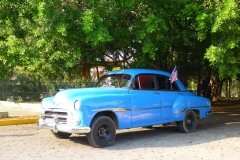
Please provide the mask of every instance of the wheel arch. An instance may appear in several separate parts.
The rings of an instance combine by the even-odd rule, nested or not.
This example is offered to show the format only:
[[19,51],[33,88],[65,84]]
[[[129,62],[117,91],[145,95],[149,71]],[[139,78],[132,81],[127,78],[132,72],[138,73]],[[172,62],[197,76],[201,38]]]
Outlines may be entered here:
[[119,129],[118,119],[115,113],[111,111],[101,111],[103,112],[99,112],[96,114],[95,115],[92,120],[91,123],[92,125],[92,123],[96,116],[97,117],[102,116],[106,116],[112,119],[116,127],[116,129]]
[[[192,110],[195,114],[198,120],[199,118],[200,120],[200,111],[198,110]],[[188,111],[189,111],[189,110],[188,109]]]

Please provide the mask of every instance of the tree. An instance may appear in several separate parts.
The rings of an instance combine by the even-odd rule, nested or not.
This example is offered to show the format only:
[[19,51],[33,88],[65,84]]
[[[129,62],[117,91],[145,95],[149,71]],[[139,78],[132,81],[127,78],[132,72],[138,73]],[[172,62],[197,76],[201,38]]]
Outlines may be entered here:
[[[171,72],[173,67],[177,65],[180,72],[180,78],[187,82],[187,79],[192,79],[198,83],[198,94],[210,97],[217,97],[220,87],[215,88],[225,79],[231,77],[233,80],[239,73],[239,5],[237,1],[231,0],[218,1],[218,0],[205,1],[191,0],[164,0],[160,1],[152,0],[148,1],[140,0],[122,0],[118,1],[112,0],[65,0],[61,1],[43,0],[34,0],[30,1],[18,0],[2,0],[0,3],[0,28],[2,31],[0,34],[0,63],[3,71],[1,77],[6,77],[10,75],[15,67],[26,73],[52,80],[57,79],[68,80],[85,77],[89,79],[89,72],[91,67],[103,66],[109,70],[116,66],[123,68],[130,67],[163,69]],[[210,82],[217,82],[212,87]]]
[[209,37],[210,35],[211,40],[211,44],[207,50],[205,56],[206,59],[208,59],[212,67],[217,69],[221,78],[229,78],[235,79],[240,72],[240,29],[240,14],[239,2],[235,0],[222,0],[224,1],[216,0],[212,0],[210,1],[205,1],[204,4],[205,9],[203,13],[199,15],[197,19],[199,23],[197,28],[199,32],[198,39],[201,41]]

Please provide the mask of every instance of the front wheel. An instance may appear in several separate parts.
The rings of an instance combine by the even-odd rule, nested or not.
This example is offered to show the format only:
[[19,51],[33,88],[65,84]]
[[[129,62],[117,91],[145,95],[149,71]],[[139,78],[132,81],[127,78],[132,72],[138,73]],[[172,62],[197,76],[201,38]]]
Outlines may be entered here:
[[100,116],[95,118],[94,119],[91,125],[91,132],[87,134],[87,138],[90,144],[95,147],[101,147],[99,148],[105,147],[112,143],[114,141],[116,133],[116,128],[114,123],[112,119],[108,117],[104,116]]
[[177,122],[177,126],[178,126],[181,132],[188,133],[192,132],[196,129],[197,123],[197,119],[196,115],[194,111],[188,110],[190,111],[187,111],[184,117],[183,121],[181,121]]
[[141,128],[149,128],[147,129],[153,128],[152,124],[151,126],[145,126]]
[[71,135],[71,133],[59,132],[55,132],[52,130],[51,129],[51,133],[56,137],[60,139],[65,139],[70,137]]

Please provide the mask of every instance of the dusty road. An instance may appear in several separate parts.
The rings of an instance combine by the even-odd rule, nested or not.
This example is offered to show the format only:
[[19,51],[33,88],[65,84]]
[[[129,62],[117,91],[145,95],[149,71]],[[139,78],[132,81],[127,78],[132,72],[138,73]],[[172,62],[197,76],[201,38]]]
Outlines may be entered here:
[[149,159],[153,160],[158,159],[170,160],[177,159],[185,159],[228,160],[235,160],[240,159],[240,109],[228,109],[230,110],[216,111],[215,110],[214,115],[206,119],[199,120],[197,129],[195,132],[190,134],[180,133],[174,124],[166,127],[161,126],[157,126],[151,129],[147,129],[139,128],[135,129],[118,131],[116,137],[115,142],[109,147],[100,149],[91,147],[88,142],[85,136],[74,135],[68,139],[57,139],[51,135],[50,131],[43,129],[39,129],[35,124],[27,125],[0,126],[0,159],[3,160],[49,160],[60,160],[65,159],[69,160],[102,159],[114,160],[112,159],[129,160]]

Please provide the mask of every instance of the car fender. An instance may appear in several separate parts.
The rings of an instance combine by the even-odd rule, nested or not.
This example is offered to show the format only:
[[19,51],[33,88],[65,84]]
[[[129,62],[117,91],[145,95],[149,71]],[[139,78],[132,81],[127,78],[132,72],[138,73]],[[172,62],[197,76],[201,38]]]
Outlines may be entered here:
[[185,113],[188,109],[188,107],[187,100],[185,96],[179,96],[176,100],[173,105],[173,119],[176,121],[183,120]]
[[82,120],[82,123],[87,126],[90,126],[91,122],[96,115],[98,114],[103,115],[104,113],[109,114],[110,112],[112,113],[116,116],[119,128],[129,128],[131,125],[131,111],[130,98],[128,95],[120,94],[110,94],[108,95],[102,95],[96,96],[93,98],[87,98],[81,99],[81,113],[85,113],[80,115]]
[[186,97],[188,104],[188,108],[195,111],[196,110],[200,111],[199,112],[198,115],[199,113],[198,118],[201,119],[207,117],[207,112],[211,111],[211,104],[210,100],[204,97],[200,97],[186,96]]

